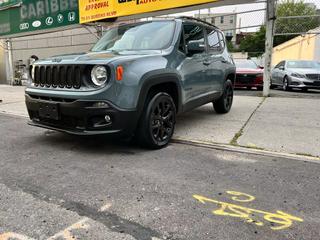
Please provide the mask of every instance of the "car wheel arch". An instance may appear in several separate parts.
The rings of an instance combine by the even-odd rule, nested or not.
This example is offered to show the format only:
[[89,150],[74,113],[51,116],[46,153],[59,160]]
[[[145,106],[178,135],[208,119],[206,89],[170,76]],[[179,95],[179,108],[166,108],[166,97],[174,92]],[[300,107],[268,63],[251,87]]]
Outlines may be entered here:
[[[176,96],[171,96],[174,98],[176,106],[177,112],[178,112],[182,109],[181,102],[181,95],[182,97],[180,78],[178,74],[174,73],[170,73],[150,74],[151,73],[144,75],[144,77],[142,77],[142,82],[140,90],[138,104],[137,108],[139,112],[140,115],[147,99],[152,89],[159,88],[159,90],[164,89],[160,87],[163,86],[175,86],[175,89],[171,90],[176,92]],[[164,91],[165,92],[166,92],[171,95],[170,92]]]

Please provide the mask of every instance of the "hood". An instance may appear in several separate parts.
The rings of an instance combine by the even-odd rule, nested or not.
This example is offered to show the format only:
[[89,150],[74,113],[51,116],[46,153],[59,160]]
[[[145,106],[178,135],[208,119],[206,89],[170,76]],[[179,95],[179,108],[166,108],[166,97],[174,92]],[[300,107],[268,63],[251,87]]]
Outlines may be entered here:
[[306,74],[320,74],[320,69],[313,69],[309,68],[311,69],[305,68],[291,68],[287,69],[288,71],[289,72],[295,73]]
[[60,64],[58,65],[65,64],[106,64],[116,60],[124,59],[129,60],[145,57],[150,55],[161,54],[161,51],[155,51],[124,51],[118,52],[112,51],[95,52],[91,52],[72,54],[59,55],[51,57],[41,60],[35,62],[35,65],[48,64]]
[[236,73],[241,74],[256,74],[263,73],[264,70],[263,69],[259,69],[245,68],[236,68]]

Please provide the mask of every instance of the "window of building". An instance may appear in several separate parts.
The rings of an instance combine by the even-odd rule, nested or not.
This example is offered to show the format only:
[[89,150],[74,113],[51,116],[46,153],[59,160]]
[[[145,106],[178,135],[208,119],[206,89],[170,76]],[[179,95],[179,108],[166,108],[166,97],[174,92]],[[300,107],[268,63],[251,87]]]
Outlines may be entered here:
[[223,24],[224,22],[224,16],[221,16],[220,19],[220,23]]
[[234,22],[234,16],[230,16],[230,24],[233,24]]

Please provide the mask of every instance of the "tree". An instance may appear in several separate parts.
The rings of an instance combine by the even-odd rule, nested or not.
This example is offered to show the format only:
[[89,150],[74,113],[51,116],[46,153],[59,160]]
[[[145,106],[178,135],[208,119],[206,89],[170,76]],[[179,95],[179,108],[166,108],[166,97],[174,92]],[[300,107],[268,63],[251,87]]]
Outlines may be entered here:
[[265,49],[265,40],[266,30],[265,26],[262,26],[258,32],[251,34],[245,37],[241,42],[239,48],[240,51],[248,52],[250,57],[255,57],[260,56],[264,53]]
[[233,45],[232,41],[230,40],[231,41],[227,41],[227,48],[229,52],[234,52],[236,50],[234,46]]
[[[319,17],[314,17],[294,18],[284,19],[280,17],[295,16],[308,16],[317,15],[316,8],[315,6],[306,3],[302,0],[283,0],[278,4],[277,9],[276,32],[279,33],[295,33],[299,34],[305,32],[320,26]],[[266,30],[263,25],[259,30],[259,31],[253,34],[247,36],[241,41],[239,49],[241,51],[249,52],[249,56],[254,57],[262,55],[265,51],[265,36]],[[276,36],[274,39],[274,47],[293,38],[297,35],[287,35],[283,36]]]
[[[307,4],[302,0],[282,0],[277,7],[276,13],[277,17],[276,24],[276,33],[297,33],[297,34],[306,32],[317,27],[319,27],[320,23],[319,21],[319,17],[314,17],[292,18],[282,18],[280,17],[297,16],[308,16],[317,15],[316,6],[311,4]],[[274,40],[274,44],[275,46],[287,41],[295,37],[295,35],[291,35],[287,36],[276,36]]]

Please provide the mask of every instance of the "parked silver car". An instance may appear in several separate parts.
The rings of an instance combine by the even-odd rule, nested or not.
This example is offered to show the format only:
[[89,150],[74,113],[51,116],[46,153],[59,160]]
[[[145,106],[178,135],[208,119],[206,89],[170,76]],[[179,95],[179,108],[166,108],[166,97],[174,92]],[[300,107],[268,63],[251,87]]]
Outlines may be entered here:
[[298,60],[293,61],[283,61],[276,65],[272,71],[271,82],[271,87],[282,86],[283,90],[288,91],[294,88],[299,88],[305,91],[309,89],[320,89],[320,62],[312,61],[304,61]]

